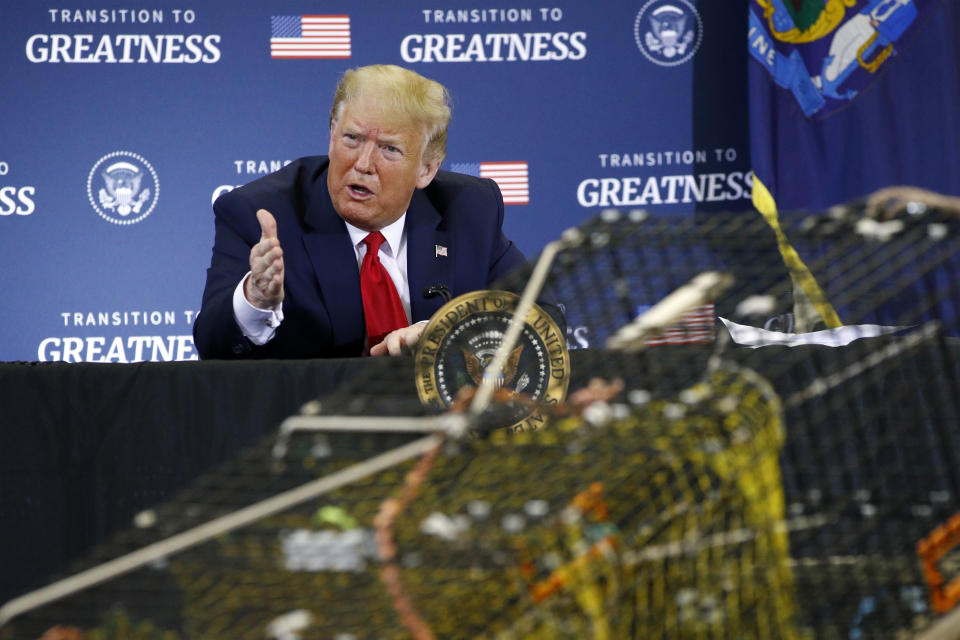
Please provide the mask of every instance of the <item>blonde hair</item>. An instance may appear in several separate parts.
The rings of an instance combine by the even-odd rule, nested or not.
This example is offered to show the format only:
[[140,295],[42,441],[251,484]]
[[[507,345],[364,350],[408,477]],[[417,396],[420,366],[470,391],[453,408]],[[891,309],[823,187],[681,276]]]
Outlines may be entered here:
[[423,161],[441,163],[446,154],[447,131],[451,116],[450,95],[444,86],[413,71],[394,65],[371,65],[346,71],[338,83],[330,113],[330,127],[334,128],[346,105],[362,95],[373,95],[386,111],[423,128],[425,135],[425,143],[423,151]]

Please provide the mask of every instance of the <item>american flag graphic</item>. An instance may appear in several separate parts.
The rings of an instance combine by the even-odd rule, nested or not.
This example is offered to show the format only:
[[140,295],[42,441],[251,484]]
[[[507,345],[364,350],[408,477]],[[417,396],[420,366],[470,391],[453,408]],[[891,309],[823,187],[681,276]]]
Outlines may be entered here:
[[270,48],[272,58],[298,59],[313,58],[351,58],[351,48],[350,19],[348,15],[304,15],[300,16],[272,16]]
[[453,163],[450,167],[452,171],[494,180],[497,184],[503,196],[504,204],[508,205],[517,204],[529,204],[529,187],[528,166],[527,162],[516,162]]
[[692,309],[682,315],[678,324],[664,330],[662,336],[647,339],[646,346],[697,344],[709,344],[715,342],[715,311],[713,302]]

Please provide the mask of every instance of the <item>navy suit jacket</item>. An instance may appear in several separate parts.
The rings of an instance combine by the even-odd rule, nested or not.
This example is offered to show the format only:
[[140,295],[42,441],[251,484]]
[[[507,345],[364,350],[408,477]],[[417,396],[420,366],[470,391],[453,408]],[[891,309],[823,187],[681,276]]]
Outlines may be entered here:
[[[309,358],[358,356],[363,352],[365,332],[357,259],[344,222],[334,210],[327,187],[327,156],[301,158],[278,171],[218,197],[214,204],[215,240],[200,312],[194,324],[194,343],[200,358]],[[525,262],[522,253],[502,232],[504,204],[495,182],[440,170],[427,188],[415,190],[406,214],[407,266],[413,322],[428,319],[445,302],[440,296],[424,297],[423,290],[432,285],[445,285],[453,296],[487,287],[490,283]],[[277,221],[278,237],[284,252],[285,281],[284,320],[271,341],[256,347],[242,333],[234,318],[232,299],[234,290],[249,268],[249,251],[262,235],[255,214],[260,207],[271,212]]]

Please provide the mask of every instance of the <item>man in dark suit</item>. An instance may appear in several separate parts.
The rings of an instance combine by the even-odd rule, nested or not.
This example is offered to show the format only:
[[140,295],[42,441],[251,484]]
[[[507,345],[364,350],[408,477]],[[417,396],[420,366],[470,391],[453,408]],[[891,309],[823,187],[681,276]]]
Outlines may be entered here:
[[[303,157],[277,172],[223,195],[215,202],[215,241],[200,313],[193,328],[196,347],[201,358],[298,358],[398,354],[416,343],[428,318],[444,303],[444,296],[486,288],[494,280],[525,261],[521,253],[502,233],[503,201],[495,182],[438,170],[445,154],[450,98],[442,85],[400,67],[380,65],[346,71],[337,89],[331,111],[329,156]],[[375,317],[384,304],[393,309],[389,322]],[[370,276],[382,266],[389,277]]]

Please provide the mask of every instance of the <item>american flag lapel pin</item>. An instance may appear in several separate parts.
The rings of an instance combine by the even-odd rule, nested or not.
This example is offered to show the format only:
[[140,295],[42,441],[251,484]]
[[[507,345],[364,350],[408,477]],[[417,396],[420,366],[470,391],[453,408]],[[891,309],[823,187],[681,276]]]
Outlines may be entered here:
[[439,256],[447,257],[448,253],[448,250],[446,246],[437,244],[435,247],[435,257],[441,257]]

